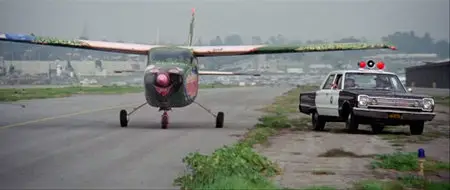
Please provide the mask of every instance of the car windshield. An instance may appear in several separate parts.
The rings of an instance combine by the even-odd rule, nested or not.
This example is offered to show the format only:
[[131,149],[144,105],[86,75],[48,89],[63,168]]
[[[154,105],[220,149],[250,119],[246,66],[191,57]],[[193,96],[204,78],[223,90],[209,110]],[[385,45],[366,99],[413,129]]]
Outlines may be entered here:
[[386,90],[400,92],[407,92],[403,86],[397,76],[393,74],[373,73],[347,73],[345,76],[344,89],[367,89]]
[[192,55],[190,51],[184,50],[155,50],[150,52],[150,61],[153,62],[175,62],[190,63],[192,58]]

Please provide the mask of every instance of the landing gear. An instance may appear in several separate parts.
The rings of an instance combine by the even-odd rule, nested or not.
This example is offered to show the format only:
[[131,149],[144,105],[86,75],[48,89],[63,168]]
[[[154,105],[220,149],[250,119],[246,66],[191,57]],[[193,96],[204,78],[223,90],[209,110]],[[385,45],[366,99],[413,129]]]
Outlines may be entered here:
[[224,122],[224,112],[218,112],[218,114],[216,115],[209,109],[205,107],[197,102],[193,102],[196,104],[206,111],[216,119],[216,123],[215,128],[223,128]]
[[127,127],[128,125],[128,118],[127,111],[125,110],[120,110],[119,119],[120,117],[120,123],[121,127]]
[[163,129],[167,129],[169,122],[169,117],[167,111],[164,111],[164,112],[161,117],[161,128]]
[[[129,113],[128,114],[126,110],[120,110],[119,114],[120,126],[123,127],[128,127],[129,117],[131,115],[142,107],[147,104],[147,102],[142,104],[135,108]],[[216,119],[215,128],[223,128],[224,124],[224,112],[218,112],[217,115],[212,112],[208,109],[196,102],[194,102],[209,113]],[[171,111],[171,108],[166,107],[162,107],[158,110],[164,112],[161,116],[161,128],[163,129],[167,129],[169,124],[169,116],[168,111]]]
[[135,108],[129,113],[128,114],[126,110],[120,110],[119,114],[119,118],[121,127],[127,127],[128,125],[129,119],[128,117],[142,107],[148,103],[146,102]]
[[222,112],[218,112],[217,116],[216,117],[216,128],[223,128],[224,120],[224,113]]

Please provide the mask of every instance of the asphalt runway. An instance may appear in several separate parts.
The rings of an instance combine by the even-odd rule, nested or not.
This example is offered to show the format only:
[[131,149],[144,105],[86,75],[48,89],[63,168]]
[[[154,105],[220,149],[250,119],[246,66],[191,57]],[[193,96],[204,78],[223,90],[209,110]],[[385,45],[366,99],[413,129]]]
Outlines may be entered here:
[[242,134],[255,124],[261,113],[254,110],[272,102],[275,97],[288,90],[288,87],[253,87],[245,88],[201,89],[197,101],[215,112],[225,111],[225,126],[222,130],[214,128],[215,119],[200,107],[194,104],[182,109],[174,109],[170,114],[170,129],[160,129],[160,117],[162,113],[153,108],[146,106],[132,115],[128,128],[120,128],[118,115],[119,110],[125,107],[131,111],[130,105],[137,105],[144,102],[143,93],[122,95],[88,95],[65,98],[23,101],[25,108],[16,105],[0,104],[0,188],[67,189],[164,189],[173,188],[172,181],[185,168],[181,160],[187,153],[197,151],[208,153],[223,145],[235,142],[238,134]]

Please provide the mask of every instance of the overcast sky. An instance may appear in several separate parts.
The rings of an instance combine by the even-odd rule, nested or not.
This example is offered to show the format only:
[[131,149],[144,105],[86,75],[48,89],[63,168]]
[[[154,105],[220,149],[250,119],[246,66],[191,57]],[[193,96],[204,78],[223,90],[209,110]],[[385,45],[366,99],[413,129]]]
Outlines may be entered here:
[[258,0],[164,0],[67,0],[0,0],[0,32],[33,33],[40,35],[67,38],[79,38],[86,22],[89,38],[94,39],[122,40],[132,42],[155,42],[158,27],[160,32],[160,39],[165,41],[182,42],[186,41],[191,8],[196,7],[196,37],[201,36],[204,43],[218,35],[223,36],[235,33],[240,34],[246,43],[250,43],[252,35],[258,35],[265,39],[272,35],[281,34],[290,39],[309,40],[319,39],[334,40],[347,36],[364,37],[372,41],[379,41],[381,36],[397,31],[404,31],[415,30],[418,36],[428,32],[436,39],[449,39],[449,0],[275,0],[268,1]]

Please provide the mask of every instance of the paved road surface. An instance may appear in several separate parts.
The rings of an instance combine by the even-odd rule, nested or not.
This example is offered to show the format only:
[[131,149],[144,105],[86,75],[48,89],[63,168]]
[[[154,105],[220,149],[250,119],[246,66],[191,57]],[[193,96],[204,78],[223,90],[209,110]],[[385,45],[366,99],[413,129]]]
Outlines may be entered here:
[[12,105],[0,105],[0,183],[2,188],[69,188],[76,189],[85,188],[120,189],[143,188],[171,188],[172,181],[184,168],[181,159],[190,151],[210,152],[221,146],[236,141],[234,135],[243,133],[256,122],[259,113],[253,110],[263,105],[271,103],[274,97],[289,89],[284,87],[274,88],[254,87],[248,88],[210,89],[201,90],[197,100],[214,111],[225,111],[225,129],[214,129],[215,119],[195,104],[183,109],[176,109],[170,113],[171,124],[167,130],[160,129],[160,112],[146,106],[132,116],[129,128],[119,128],[118,112],[122,107],[117,105],[138,104],[144,101],[142,94],[115,95],[90,95],[67,98],[24,101],[25,108]]

